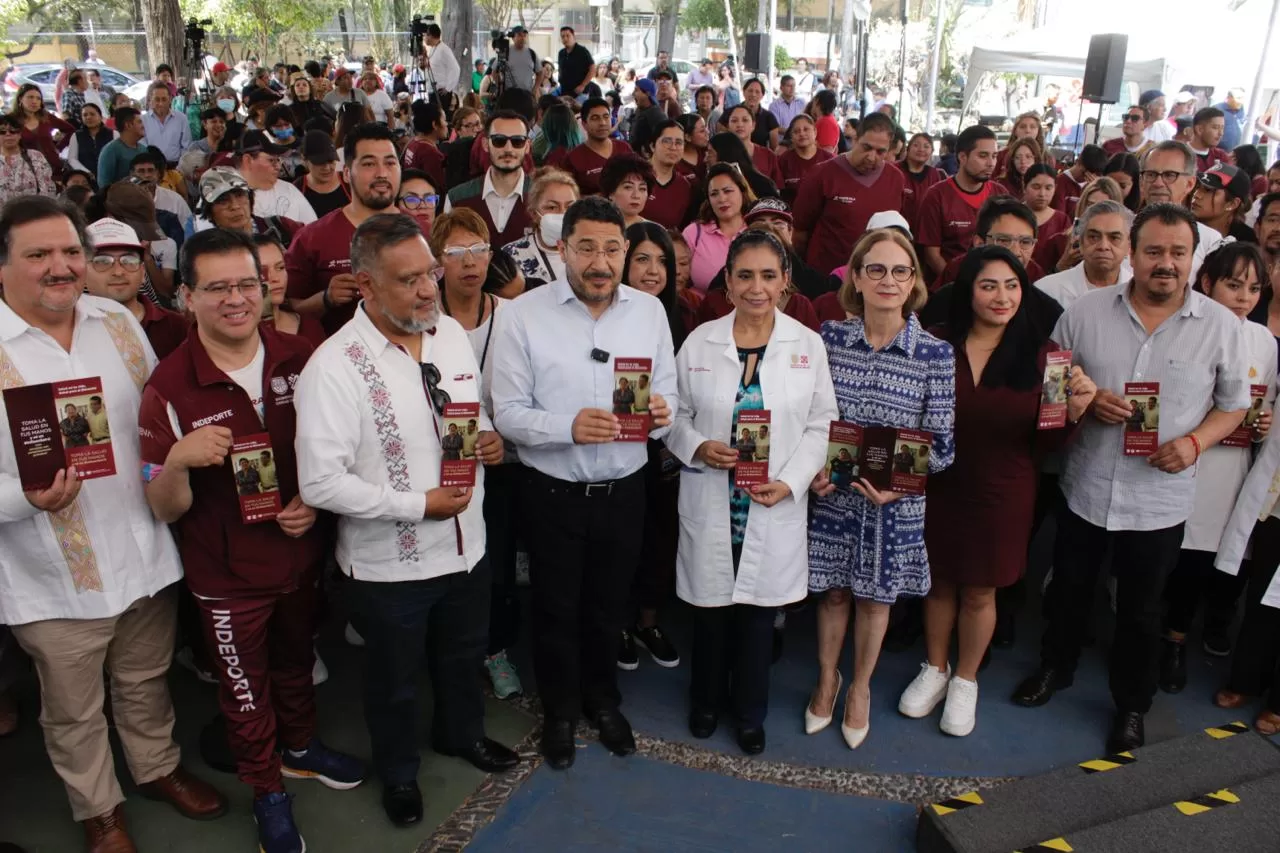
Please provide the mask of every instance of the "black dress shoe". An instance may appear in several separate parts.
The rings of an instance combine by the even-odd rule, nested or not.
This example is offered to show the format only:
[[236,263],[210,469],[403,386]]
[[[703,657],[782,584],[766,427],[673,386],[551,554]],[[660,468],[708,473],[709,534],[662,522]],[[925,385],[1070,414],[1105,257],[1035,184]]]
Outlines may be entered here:
[[1107,748],[1108,754],[1115,754],[1128,751],[1142,747],[1145,743],[1144,715],[1142,713],[1117,711],[1107,741]]
[[1012,696],[1013,703],[1026,707],[1036,707],[1046,704],[1057,690],[1065,689],[1073,684],[1073,677],[1051,667],[1042,667],[1019,684]]
[[516,752],[493,740],[486,737],[460,750],[435,749],[438,754],[465,759],[478,769],[487,773],[503,772],[512,768],[519,764],[520,758]]
[[389,819],[396,827],[405,827],[420,823],[423,817],[423,799],[417,781],[404,784],[393,785],[385,787],[382,796],[383,807]]
[[1159,672],[1159,686],[1162,691],[1172,694],[1180,693],[1185,687],[1187,680],[1186,655],[1186,648],[1185,643],[1178,643],[1167,639],[1161,642],[1163,646]]
[[1016,643],[1016,615],[1007,608],[1003,612],[998,610],[996,624],[991,644],[998,648],[1010,648]]
[[758,755],[764,750],[766,741],[764,726],[739,727],[737,740],[740,747],[747,755]]
[[632,754],[637,750],[632,729],[628,721],[617,709],[597,712],[592,721],[595,727],[599,730],[601,743],[613,754],[619,756],[626,756]]
[[574,735],[575,724],[572,720],[547,719],[544,723],[541,739],[541,752],[547,763],[554,769],[563,770],[573,766],[576,754]]
[[711,737],[718,725],[718,715],[713,711],[695,709],[690,712],[688,724],[691,735],[696,738],[703,739]]

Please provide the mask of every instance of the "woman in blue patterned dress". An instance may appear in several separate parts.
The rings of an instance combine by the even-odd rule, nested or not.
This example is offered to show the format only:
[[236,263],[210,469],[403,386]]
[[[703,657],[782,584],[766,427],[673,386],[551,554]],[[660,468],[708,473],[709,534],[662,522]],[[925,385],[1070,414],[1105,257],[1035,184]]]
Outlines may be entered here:
[[[888,622],[889,608],[900,596],[923,597],[931,588],[924,538],[925,497],[877,490],[865,479],[856,479],[849,490],[840,490],[828,480],[824,469],[812,483],[815,494],[809,525],[809,591],[822,594],[818,615],[820,677],[805,713],[806,732],[812,734],[830,725],[841,684],[839,665],[851,609],[857,608],[854,630],[854,673],[846,697],[841,731],[850,749],[859,746],[869,731],[870,683]],[[954,354],[951,346],[924,331],[913,313],[928,297],[919,263],[908,239],[892,228],[867,232],[854,248],[838,299],[852,319],[824,323],[822,328],[841,419],[864,426],[920,429],[934,434],[928,465],[930,472],[942,471],[953,461]]]

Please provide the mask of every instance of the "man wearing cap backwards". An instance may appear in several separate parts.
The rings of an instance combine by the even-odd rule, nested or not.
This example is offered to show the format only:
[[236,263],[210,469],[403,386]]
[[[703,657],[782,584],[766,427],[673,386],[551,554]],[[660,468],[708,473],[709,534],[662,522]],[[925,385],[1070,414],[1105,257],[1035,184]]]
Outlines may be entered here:
[[120,107],[114,111],[115,128],[119,136],[105,145],[99,155],[98,166],[98,182],[100,187],[106,187],[127,175],[133,158],[144,149],[140,144],[145,135],[143,120],[140,112],[132,107]]
[[646,78],[636,81],[634,95],[636,110],[631,119],[629,138],[631,149],[640,152],[645,152],[654,139],[656,126],[669,119],[667,113],[658,103],[657,84],[653,81]]
[[211,83],[211,88],[215,89],[227,85],[231,76],[231,68],[224,62],[218,61],[212,67],[209,79]]
[[351,73],[345,68],[339,68],[334,79],[334,89],[326,94],[323,98],[323,103],[336,113],[343,103],[355,102],[367,108],[369,107],[369,101],[365,93],[355,86]]
[[1199,223],[1212,229],[1222,236],[1250,242],[1256,242],[1255,232],[1244,223],[1244,217],[1251,205],[1250,191],[1251,183],[1248,175],[1235,166],[1225,163],[1217,163],[1205,172],[1199,174],[1196,187],[1192,194],[1190,206]]
[[253,191],[239,174],[231,168],[215,167],[206,171],[200,182],[200,203],[195,228],[196,232],[214,228],[240,231],[251,236],[268,233],[274,234],[286,248],[302,229],[304,224],[292,219],[277,216],[263,217],[253,215]]
[[1217,109],[1223,112],[1225,121],[1224,132],[1220,142],[1221,147],[1228,151],[1232,151],[1243,142],[1249,141],[1244,134],[1244,124],[1246,120],[1245,89],[1238,87],[1233,87],[1228,90],[1225,101],[1212,105]]
[[144,258],[147,248],[134,229],[121,220],[107,217],[93,223],[86,229],[92,250],[86,270],[86,290],[94,296],[112,300],[127,308],[139,322],[158,358],[163,359],[187,338],[189,325],[180,314],[164,309],[149,299],[141,298],[139,293],[144,277]]
[[868,219],[877,211],[901,209],[904,203],[905,178],[899,169],[888,166],[887,153],[895,131],[892,119],[879,114],[870,114],[862,121],[849,153],[831,159],[811,169],[799,185],[794,206],[796,250],[822,275],[847,262],[853,246],[864,233]]
[[524,26],[517,26],[512,29],[511,44],[507,61],[509,72],[506,83],[507,88],[517,88],[532,92],[539,68],[539,61],[536,53],[528,46],[528,33]]
[[390,130],[381,124],[367,123],[356,127],[346,138],[343,174],[352,197],[347,204],[304,228],[290,245],[286,257],[288,280],[287,298],[292,311],[320,316],[328,334],[332,334],[353,316],[360,291],[351,270],[350,247],[357,226],[378,213],[395,212],[394,204],[400,190],[401,166]]
[[330,135],[320,130],[306,132],[302,146],[302,158],[309,171],[294,182],[319,218],[349,203],[350,194],[343,183],[338,165],[338,155]]
[[242,135],[237,151],[237,161],[238,171],[255,194],[253,211],[255,215],[264,217],[277,216],[289,218],[306,224],[316,221],[317,215],[299,189],[292,184],[280,179],[280,157],[290,149],[277,145],[263,130],[246,130]]
[[[157,366],[143,395],[138,417],[146,498],[156,516],[180,531],[182,561],[220,684],[219,701],[239,779],[254,790],[253,810],[263,853],[302,853],[304,847],[282,779],[313,779],[337,791],[361,784],[365,769],[360,761],[328,749],[316,736],[316,701],[312,677],[317,581],[326,556],[326,531],[299,495],[293,449],[296,424],[294,386],[312,351],[306,339],[259,325],[264,303],[259,265],[252,238],[240,232],[217,229],[197,233],[183,246],[183,293],[196,325],[185,342]],[[246,520],[232,470],[237,441],[251,437],[270,443],[282,512],[266,520]],[[260,459],[263,447],[255,446],[251,458]]]
[[1230,162],[1232,156],[1220,146],[1224,138],[1226,119],[1223,111],[1214,107],[1206,107],[1196,112],[1193,118],[1191,136],[1189,143],[1196,156],[1198,172],[1205,172],[1217,162]]
[[1167,120],[1167,103],[1165,94],[1159,90],[1153,89],[1142,92],[1139,99],[1139,106],[1146,110],[1144,134],[1147,139],[1154,143],[1164,141],[1172,138],[1175,131],[1173,124]]
[[[41,683],[41,720],[47,752],[67,791],[73,818],[83,823],[88,853],[130,853],[136,849],[125,824],[104,707],[104,667],[111,684],[113,719],[133,777],[144,795],[166,800],[188,818],[209,819],[225,813],[226,801],[215,789],[180,768],[180,750],[173,738],[174,711],[166,680],[175,639],[176,613],[173,585],[183,573],[167,526],[153,516],[136,482],[141,461],[136,418],[144,385],[157,361],[134,315],[114,301],[84,294],[86,237],[79,213],[48,197],[24,196],[0,209],[0,288],[0,337],[4,363],[3,388],[96,377],[112,426],[111,447],[117,474],[81,482],[74,466],[57,472],[51,486],[23,491],[12,452],[0,460],[0,547],[9,568],[0,574],[0,619],[32,658]],[[8,418],[0,418],[0,443],[12,445]]]

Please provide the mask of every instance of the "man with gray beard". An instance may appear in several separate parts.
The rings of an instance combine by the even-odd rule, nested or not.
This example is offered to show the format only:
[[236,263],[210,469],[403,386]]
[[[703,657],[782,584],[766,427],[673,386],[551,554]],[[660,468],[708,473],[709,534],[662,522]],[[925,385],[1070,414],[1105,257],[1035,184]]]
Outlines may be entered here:
[[374,766],[384,785],[383,806],[394,825],[407,826],[421,822],[423,807],[419,784],[417,681],[425,654],[433,675],[432,743],[437,754],[463,757],[485,773],[507,770],[519,763],[516,753],[484,736],[484,704],[479,673],[488,637],[490,578],[482,513],[484,474],[477,469],[474,488],[441,485],[443,417],[447,404],[475,403],[481,433],[474,452],[484,466],[502,462],[503,444],[481,407],[480,372],[465,330],[439,310],[438,266],[415,219],[403,214],[372,216],[357,227],[350,246],[351,270],[361,297],[352,319],[316,350],[296,385],[298,476],[303,502],[339,516],[336,555],[339,570],[351,578],[345,586],[352,624],[366,642],[365,716],[371,739]]

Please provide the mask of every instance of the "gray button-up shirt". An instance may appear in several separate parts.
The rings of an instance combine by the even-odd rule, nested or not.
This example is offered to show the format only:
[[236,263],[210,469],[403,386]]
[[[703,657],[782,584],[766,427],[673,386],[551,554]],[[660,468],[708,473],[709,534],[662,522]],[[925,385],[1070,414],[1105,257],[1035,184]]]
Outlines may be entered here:
[[[1061,316],[1051,338],[1074,353],[1073,359],[1100,388],[1122,395],[1126,382],[1160,382],[1160,418],[1158,440],[1161,445],[1193,430],[1213,407],[1226,412],[1246,409],[1250,403],[1248,379],[1244,376],[1241,323],[1229,310],[1189,287],[1182,307],[1149,335],[1131,305],[1131,281],[1084,294]],[[1091,524],[1110,530],[1155,530],[1175,526],[1189,518],[1195,497],[1195,466],[1173,475],[1150,466],[1145,456],[1123,456],[1123,425],[1106,425],[1089,416],[1066,451],[1061,486],[1070,510]]]

